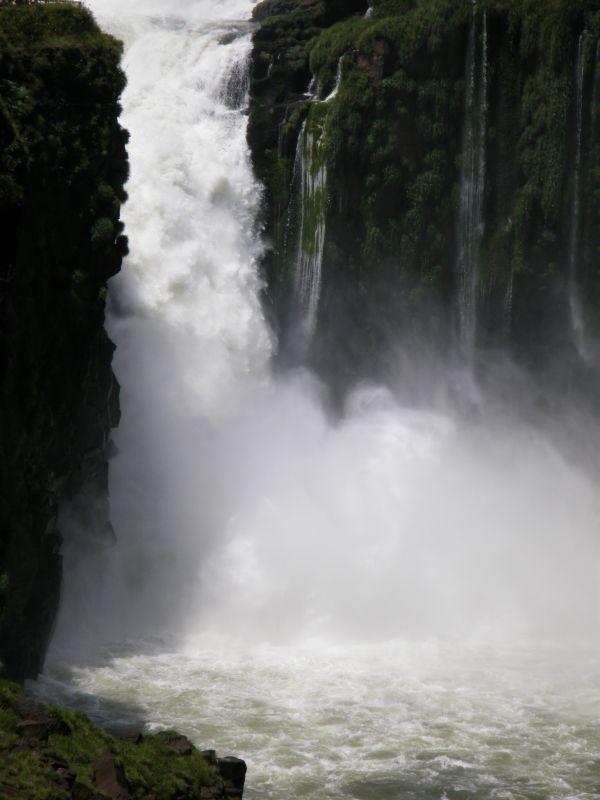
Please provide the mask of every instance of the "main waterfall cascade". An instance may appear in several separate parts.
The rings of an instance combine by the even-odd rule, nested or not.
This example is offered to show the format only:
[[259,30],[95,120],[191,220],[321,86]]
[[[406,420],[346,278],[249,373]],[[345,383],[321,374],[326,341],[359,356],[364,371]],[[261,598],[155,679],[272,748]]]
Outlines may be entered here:
[[[473,13],[467,53],[465,73],[465,109],[461,163],[460,196],[457,236],[458,249],[457,264],[459,341],[461,353],[468,361],[472,360],[476,341],[479,279],[479,255],[484,229],[484,206],[486,163],[486,143],[488,74],[488,51],[487,12],[481,14],[482,31],[479,38],[477,29],[479,16],[476,0],[473,0]],[[509,295],[507,304],[513,302]]]
[[[219,4],[178,0],[171,3],[99,0],[91,5],[101,24],[125,40],[128,87],[123,98],[123,124],[131,133],[129,199],[123,218],[130,237],[131,256],[112,288],[109,332],[117,346],[115,369],[122,385],[123,422],[115,438],[119,454],[111,465],[112,519],[119,538],[119,560],[112,559],[105,585],[93,602],[102,609],[120,600],[120,618],[127,624],[131,590],[137,595],[151,628],[165,613],[164,597],[176,598],[181,583],[195,586],[199,538],[206,543],[223,522],[214,518],[225,513],[226,499],[209,509],[221,489],[213,484],[215,462],[222,456],[213,452],[215,422],[245,405],[267,378],[272,345],[259,300],[261,286],[256,265],[262,246],[255,229],[260,190],[253,178],[246,144],[245,85],[250,42],[251,0],[230,0]],[[140,615],[131,611],[131,631],[139,633]],[[105,625],[109,615],[99,615],[99,626]]]
[[[122,387],[122,419],[109,478],[116,546],[86,555],[65,543],[66,582],[58,628],[39,693],[87,711],[113,726],[176,727],[203,747],[229,748],[249,761],[248,798],[526,797],[593,797],[597,728],[598,522],[600,518],[597,471],[574,460],[550,419],[539,421],[530,385],[516,369],[499,361],[496,372],[508,409],[482,399],[467,420],[449,402],[442,373],[426,409],[401,402],[402,387],[361,385],[348,395],[342,412],[333,417],[325,387],[304,368],[273,375],[269,368],[274,342],[261,310],[258,265],[263,246],[257,224],[260,189],[252,174],[246,142],[243,67],[249,56],[251,0],[89,0],[102,26],[124,39],[128,87],[123,98],[123,125],[131,132],[129,200],[123,212],[132,254],[111,288],[110,334],[117,344],[115,368]],[[484,178],[485,52],[472,43],[472,111],[465,135],[463,201],[464,335],[472,342],[475,267]],[[319,146],[306,127],[300,145],[302,189],[317,209],[326,174],[309,164]],[[572,410],[564,423],[591,443],[598,442],[596,426]],[[319,255],[324,233],[313,218],[306,252]],[[303,295],[318,301],[315,260]],[[316,304],[305,305],[309,321]]]

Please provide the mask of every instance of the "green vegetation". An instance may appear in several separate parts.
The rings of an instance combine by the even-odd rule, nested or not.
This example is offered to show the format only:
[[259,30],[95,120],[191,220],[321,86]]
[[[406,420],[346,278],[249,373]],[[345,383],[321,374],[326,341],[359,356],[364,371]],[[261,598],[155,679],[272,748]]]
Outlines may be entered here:
[[600,314],[600,243],[598,218],[600,130],[598,123],[598,49],[600,14],[595,0],[479,0],[476,7],[466,0],[374,0],[372,14],[364,18],[365,3],[324,19],[323,14],[303,15],[300,2],[289,1],[272,17],[273,3],[259,4],[257,15],[263,26],[255,33],[251,97],[250,141],[257,169],[266,186],[265,225],[274,247],[265,260],[272,301],[281,313],[289,279],[281,238],[290,205],[291,178],[296,142],[309,105],[305,92],[313,75],[322,99],[330,92],[340,58],[344,58],[342,85],[324,120],[323,146],[328,172],[327,235],[324,264],[324,302],[335,317],[342,313],[341,304],[352,305],[369,339],[369,308],[380,284],[396,285],[393,309],[378,303],[377,326],[391,313],[412,329],[428,326],[428,319],[449,317],[455,290],[457,215],[465,98],[465,56],[473,18],[478,52],[482,52],[483,14],[488,31],[485,226],[480,259],[483,331],[493,342],[505,334],[507,297],[511,297],[513,339],[522,343],[535,330],[542,341],[549,327],[565,319],[571,201],[573,192],[575,63],[579,36],[586,29],[581,205],[582,215],[580,276],[590,313]]
[[[182,738],[171,732],[140,736],[136,742],[115,738],[99,728],[83,715],[32,702],[26,698],[21,687],[0,679],[0,797],[13,797],[19,800],[64,800],[73,796],[88,797],[103,795],[95,774],[97,759],[110,754],[123,788],[133,800],[144,800],[150,796],[160,800],[198,800],[202,787],[210,787],[216,798],[224,791],[216,764],[208,763],[202,755],[190,746],[188,752],[181,754],[169,744]],[[25,719],[39,725],[34,731],[28,731]]]
[[91,14],[84,7],[53,5],[44,5],[0,6],[0,39],[4,48],[17,49],[81,46],[85,44],[93,45],[118,46],[114,39],[100,32]]

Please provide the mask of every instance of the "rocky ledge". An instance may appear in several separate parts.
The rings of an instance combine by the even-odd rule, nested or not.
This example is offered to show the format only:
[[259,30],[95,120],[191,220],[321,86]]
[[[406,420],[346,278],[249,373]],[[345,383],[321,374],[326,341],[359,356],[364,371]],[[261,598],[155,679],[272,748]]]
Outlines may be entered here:
[[110,798],[126,800],[217,800],[242,797],[247,764],[235,757],[217,758],[214,750],[198,751],[187,738],[172,731],[116,738],[92,723],[86,716],[37,702],[27,697],[20,686],[6,681],[0,681],[0,799],[5,800],[103,800]]

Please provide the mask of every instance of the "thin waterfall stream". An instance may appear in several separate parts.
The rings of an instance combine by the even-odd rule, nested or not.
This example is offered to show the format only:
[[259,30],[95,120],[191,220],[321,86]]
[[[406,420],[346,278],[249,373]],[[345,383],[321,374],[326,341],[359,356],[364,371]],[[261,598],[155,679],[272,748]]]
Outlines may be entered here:
[[[65,542],[65,581],[60,616],[44,674],[33,688],[42,696],[85,711],[120,733],[137,727],[176,728],[202,747],[242,756],[249,766],[245,796],[251,800],[391,800],[397,798],[500,800],[596,798],[600,683],[598,679],[598,480],[594,471],[574,460],[563,443],[564,421],[531,424],[536,396],[522,377],[499,371],[515,406],[501,408],[483,398],[468,419],[452,402],[453,368],[435,367],[427,404],[417,405],[401,383],[356,382],[333,415],[324,384],[304,366],[306,353],[318,330],[328,179],[319,137],[308,120],[300,135],[295,164],[300,223],[290,240],[295,256],[296,345],[302,353],[287,373],[270,368],[277,343],[264,315],[259,265],[265,246],[259,224],[261,189],[253,173],[247,142],[246,94],[253,0],[88,0],[101,25],[125,41],[123,123],[131,133],[129,199],[122,213],[132,252],[111,287],[110,333],[117,346],[115,368],[122,390],[122,419],[110,468],[111,509],[117,544],[89,554]],[[474,12],[468,58],[460,207],[457,315],[466,356],[475,349],[479,254],[486,172],[487,17]],[[582,419],[577,431],[596,452],[596,429]]]
[[571,208],[569,254],[568,274],[569,296],[569,304],[574,342],[578,353],[584,361],[588,361],[590,357],[590,351],[587,341],[586,328],[579,287],[580,281],[579,266],[581,226],[580,221],[581,213],[580,187],[581,179],[583,140],[584,87],[587,35],[585,31],[579,35],[577,49],[575,82],[575,113],[574,117],[575,129],[575,155],[573,171],[573,182]]
[[292,307],[288,337],[288,352],[295,363],[304,363],[316,330],[322,279],[322,267],[326,228],[327,188],[327,170],[321,154],[321,137],[308,128],[305,121],[300,131],[294,167],[294,183],[297,188],[297,237],[295,247]]
[[325,102],[329,102],[336,98],[338,94],[342,79],[344,60],[343,55],[338,61],[338,66],[337,66],[335,82],[330,94],[326,97]]
[[460,184],[460,199],[457,234],[458,250],[457,264],[459,343],[461,353],[468,361],[472,361],[476,340],[479,279],[479,254],[484,228],[484,206],[486,163],[486,142],[488,75],[488,52],[487,12],[483,10],[481,36],[478,35],[477,26],[479,15],[477,5],[474,0],[465,71],[465,103]]

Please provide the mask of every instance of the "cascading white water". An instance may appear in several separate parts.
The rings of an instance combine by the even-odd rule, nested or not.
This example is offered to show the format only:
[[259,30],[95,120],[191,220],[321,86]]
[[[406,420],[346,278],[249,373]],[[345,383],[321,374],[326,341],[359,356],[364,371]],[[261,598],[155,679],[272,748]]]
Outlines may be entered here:
[[587,37],[585,30],[580,35],[578,41],[574,80],[575,86],[575,160],[573,170],[573,190],[571,205],[571,209],[568,276],[569,286],[569,304],[574,344],[580,357],[585,361],[589,361],[590,349],[587,340],[585,321],[579,288],[579,273],[578,266],[580,251],[580,208],[581,204],[580,193],[583,138],[583,119],[584,85]]
[[326,97],[325,102],[330,102],[337,97],[341,85],[343,72],[344,55],[338,61],[338,66],[337,66],[335,82],[332,90],[328,96]]
[[[128,86],[123,97],[123,124],[131,132],[129,200],[122,213],[132,249],[121,275],[112,283],[109,331],[117,346],[115,369],[121,383],[123,420],[115,438],[119,453],[111,465],[112,518],[121,543],[118,560],[113,559],[100,605],[111,606],[118,597],[122,603],[121,619],[126,624],[132,585],[147,619],[164,619],[164,597],[175,594],[184,574],[193,586],[200,556],[199,539],[207,543],[218,525],[208,507],[215,498],[211,463],[214,420],[245,404],[245,396],[267,379],[272,342],[259,303],[260,282],[255,264],[262,247],[254,226],[261,192],[253,177],[246,144],[247,119],[241,106],[250,39],[251,0],[173,0],[169,2],[98,0],[90,4],[102,24],[125,40]],[[139,633],[140,613],[131,609],[131,629]]]
[[478,46],[477,25],[477,3],[473,0],[473,14],[468,44],[465,77],[465,104],[460,184],[460,199],[457,235],[458,254],[457,261],[459,342],[461,354],[468,362],[472,361],[476,341],[479,279],[479,254],[484,228],[484,195],[485,191],[488,61],[487,11],[482,13],[481,47]]
[[[292,191],[295,196],[288,212],[286,239],[292,229],[292,218],[296,218],[297,235],[294,254],[292,304],[287,334],[286,353],[293,363],[304,363],[309,352],[317,327],[318,312],[322,286],[322,271],[326,232],[328,194],[327,189],[327,168],[323,152],[324,129],[316,135],[305,120],[299,133],[292,180]],[[330,103],[337,97],[342,81],[344,56],[338,60],[335,83],[332,91],[321,103]],[[305,96],[312,102],[318,102],[319,88],[314,75]]]
[[[599,700],[595,643],[598,619],[598,490],[596,473],[572,462],[542,430],[482,404],[473,420],[463,420],[445,401],[443,370],[431,380],[430,409],[413,409],[403,401],[403,388],[360,387],[349,396],[343,413],[332,421],[318,381],[302,371],[273,378],[268,368],[272,338],[261,313],[257,264],[262,245],[255,226],[260,191],[251,172],[246,144],[240,67],[248,57],[250,0],[91,0],[102,25],[126,39],[123,124],[131,131],[129,200],[123,212],[132,252],[113,286],[110,332],[118,347],[115,365],[121,385],[123,418],[111,467],[111,503],[118,542],[100,561],[96,554],[77,563],[66,546],[66,582],[59,626],[40,693],[89,711],[106,722],[176,727],[202,746],[234,751],[249,760],[248,798],[269,798],[507,797],[537,796],[563,799],[593,795],[594,768],[586,766],[598,743],[590,717]],[[326,179],[314,166],[316,142],[304,131],[304,192],[314,195]],[[516,407],[534,392],[508,369],[499,371],[504,393]],[[484,174],[481,145],[474,133],[475,177]],[[309,227],[314,255],[323,239],[314,216]],[[596,426],[584,424],[585,441],[597,442]],[[577,639],[592,640],[588,651]]]
[[322,135],[317,137],[304,122],[299,135],[294,168],[293,190],[297,193],[297,238],[295,247],[294,282],[287,351],[294,362],[301,363],[305,360],[316,330],[322,283],[322,269],[326,230],[327,192],[327,169],[322,154]]

